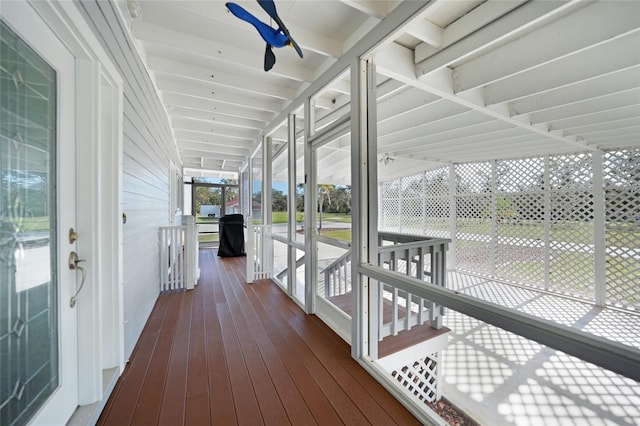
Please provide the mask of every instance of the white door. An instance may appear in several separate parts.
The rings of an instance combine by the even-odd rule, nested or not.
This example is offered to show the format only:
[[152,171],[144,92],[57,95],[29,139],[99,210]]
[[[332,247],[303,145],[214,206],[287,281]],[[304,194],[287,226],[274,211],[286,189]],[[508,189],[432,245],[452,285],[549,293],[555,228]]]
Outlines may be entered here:
[[75,250],[75,243],[70,243],[69,230],[75,226],[76,199],[75,190],[75,59],[26,1],[1,1],[0,6],[1,27],[0,66],[0,359],[0,424],[64,424],[76,408],[78,399],[77,346],[77,313],[69,303],[81,278],[77,271],[69,268],[69,253]]

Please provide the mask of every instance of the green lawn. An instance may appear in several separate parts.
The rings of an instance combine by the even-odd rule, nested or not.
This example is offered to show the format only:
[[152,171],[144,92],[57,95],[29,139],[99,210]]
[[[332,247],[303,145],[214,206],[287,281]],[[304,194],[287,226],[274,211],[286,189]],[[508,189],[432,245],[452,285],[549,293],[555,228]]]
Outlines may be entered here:
[[338,230],[330,230],[326,231],[324,230],[320,232],[320,235],[340,240],[348,241],[350,242],[352,237],[351,236],[351,229],[342,229]]
[[[322,218],[323,221],[343,223],[351,223],[352,219],[351,215],[344,214],[340,213],[323,213]],[[277,211],[279,212],[272,212],[272,223],[276,224],[281,223],[288,223],[288,217],[287,212]],[[304,212],[296,212],[296,222],[300,222],[304,221]]]

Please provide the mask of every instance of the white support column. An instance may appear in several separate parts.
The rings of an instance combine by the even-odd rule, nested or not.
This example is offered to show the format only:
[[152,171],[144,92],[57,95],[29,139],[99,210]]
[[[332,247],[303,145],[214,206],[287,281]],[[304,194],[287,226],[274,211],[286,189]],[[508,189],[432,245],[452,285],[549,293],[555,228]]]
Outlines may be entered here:
[[254,242],[253,217],[252,219],[253,211],[253,158],[250,158],[248,162],[247,172],[247,197],[246,212],[248,213],[246,218],[247,232],[246,257],[246,279],[247,283],[252,283],[254,275]]
[[596,151],[592,153],[593,163],[593,188],[594,222],[594,240],[595,272],[594,276],[595,280],[595,299],[596,305],[604,307],[606,304],[606,244],[605,197],[603,167],[603,151]]
[[377,348],[380,322],[378,314],[379,292],[379,283],[371,281],[357,272],[359,265],[365,263],[377,263],[377,211],[377,102],[375,94],[375,67],[369,60],[355,59],[351,65],[351,91],[352,95],[351,126],[352,182],[352,217],[356,219],[352,227],[352,328],[351,349],[352,357],[358,359],[367,354],[374,359],[378,358]]
[[490,266],[489,273],[491,276],[495,276],[496,272],[497,232],[498,211],[497,206],[497,170],[496,161],[492,159],[491,164],[490,186],[491,190],[491,211],[492,219],[490,241]]
[[551,191],[550,168],[550,159],[549,155],[545,155],[544,174],[544,189],[543,194],[544,216],[544,277],[545,289],[549,290],[550,284],[551,240]]
[[[262,168],[263,172],[262,187],[263,202],[262,203],[263,226],[262,247],[262,259],[260,259],[260,263],[264,272],[273,271],[273,240],[270,235],[272,222],[272,168],[273,158],[272,139],[270,136],[263,139],[263,145]],[[271,272],[268,276],[271,277]]]
[[449,211],[450,221],[449,225],[451,242],[449,248],[449,252],[448,256],[450,269],[455,270],[457,269],[457,259],[456,255],[457,245],[457,205],[456,201],[457,191],[457,185],[455,168],[455,164],[449,164]]
[[296,118],[295,114],[289,114],[287,123],[288,127],[288,221],[288,241],[287,250],[288,254],[287,259],[287,292],[290,296],[294,295],[297,281],[296,268],[296,248],[291,244],[295,242],[296,236],[296,157],[296,140],[295,136],[296,130]]
[[428,198],[426,189],[427,187],[427,171],[421,172],[422,177],[421,198],[422,204],[421,215],[422,213],[423,223],[422,225],[423,229],[423,235],[427,235],[427,231],[426,233],[428,223],[427,216],[427,202]]
[[312,98],[307,98],[305,105],[304,120],[305,118],[304,135],[305,190],[304,196],[305,202],[305,305],[305,311],[309,314],[315,313],[315,296],[317,289],[317,276],[318,266],[316,237],[317,235],[317,175],[316,171],[317,165],[315,151],[311,146],[310,140],[315,132],[315,103]]

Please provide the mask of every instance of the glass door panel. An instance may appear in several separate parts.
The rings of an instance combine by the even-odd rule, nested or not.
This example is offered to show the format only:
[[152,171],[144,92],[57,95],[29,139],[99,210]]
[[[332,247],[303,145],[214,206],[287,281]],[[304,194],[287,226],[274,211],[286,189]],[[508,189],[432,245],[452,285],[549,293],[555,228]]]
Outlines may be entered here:
[[219,242],[219,222],[222,212],[223,189],[220,187],[215,187],[194,185],[192,197],[194,197],[194,209],[196,218],[196,222],[198,226],[199,240],[200,244],[215,245]]
[[[60,217],[64,216],[65,224],[72,216],[67,212],[75,210],[75,205],[58,205],[57,189],[64,181],[58,179],[57,154],[61,149],[58,145],[58,75],[55,69],[11,29],[4,21],[0,22],[0,425],[26,424],[64,382],[72,376],[72,372],[60,368],[61,354],[76,352],[77,348],[59,344],[60,338],[75,330],[75,323],[68,315],[70,302],[60,306],[61,282],[63,277],[65,286],[75,284],[75,276],[59,266],[62,256],[58,253]],[[56,61],[67,75],[73,75],[73,57],[59,44],[60,56]],[[65,405],[77,406],[77,383],[74,379],[59,395],[64,395]],[[64,180],[65,189],[70,182],[75,189],[74,181]],[[40,20],[30,25],[43,25]],[[58,400],[48,405],[62,403]]]

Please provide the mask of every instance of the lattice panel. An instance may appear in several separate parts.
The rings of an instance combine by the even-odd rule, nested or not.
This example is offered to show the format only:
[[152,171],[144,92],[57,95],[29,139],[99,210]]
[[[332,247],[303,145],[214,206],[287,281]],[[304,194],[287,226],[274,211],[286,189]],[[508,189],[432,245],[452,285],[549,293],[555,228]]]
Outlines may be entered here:
[[457,194],[462,194],[485,193],[490,191],[491,187],[491,163],[486,162],[484,163],[469,163],[456,165],[455,171],[457,178]]
[[640,256],[640,148],[606,152],[603,161],[605,188],[606,220],[606,242],[607,246],[606,263],[607,302],[619,306],[631,309],[640,310]]
[[404,232],[411,233],[421,233],[423,228],[424,216],[424,202],[423,198],[411,197],[413,198],[404,198],[401,202],[401,206],[402,228]]
[[497,175],[496,190],[499,192],[504,192],[513,193],[518,192],[541,191],[544,186],[544,172],[545,166],[543,158],[528,158],[524,159],[508,160],[497,161],[496,165]]
[[448,197],[450,189],[449,174],[449,168],[440,168],[426,172],[425,171],[424,193],[427,198],[442,197]]
[[425,199],[425,221],[424,226],[426,235],[447,238],[451,237],[449,229],[450,223],[450,213],[449,198],[451,189],[449,183],[449,167],[441,168],[425,172],[424,190],[423,188]]
[[449,224],[450,220],[449,216],[450,214],[449,202],[448,198],[444,199],[438,198],[425,199],[425,224],[424,222],[425,235],[440,237],[445,238],[449,238],[450,236]]
[[540,193],[530,193],[522,192],[518,193],[500,195],[497,200],[497,213],[498,217],[496,255],[496,275],[500,278],[536,287],[545,288],[545,228],[544,224],[545,214],[543,204],[544,196]]
[[557,190],[582,189],[589,189],[592,187],[593,175],[592,156],[588,153],[571,154],[555,156],[550,157],[550,161],[549,172],[551,189]]
[[457,215],[456,219],[457,237],[458,241],[456,249],[456,256],[459,269],[477,272],[486,274],[490,273],[492,258],[490,241],[491,242],[492,219],[491,214],[491,196],[458,196],[456,200]]
[[595,278],[593,250],[594,238],[593,231],[593,197],[590,191],[554,191],[551,195],[550,257],[550,289],[556,291],[590,299],[594,299]]
[[441,398],[440,380],[438,380],[439,366],[439,352],[418,360],[411,364],[394,371],[390,374],[403,386],[422,401],[426,403],[437,401]]
[[380,202],[382,211],[379,219],[382,229],[392,231],[397,229],[395,228],[401,225],[400,208],[400,197],[399,185],[397,181],[383,183],[382,186]]

